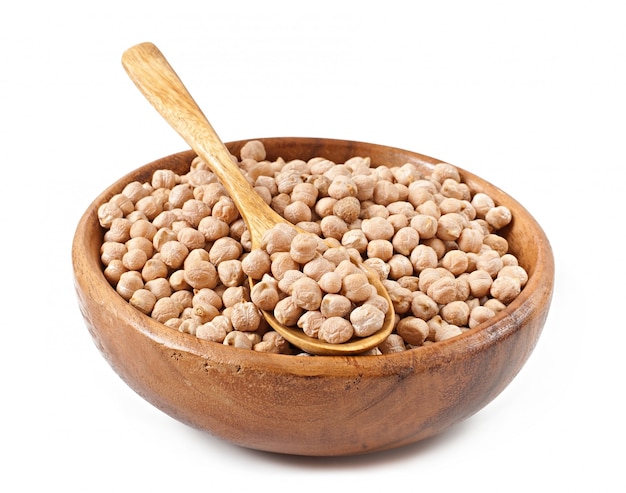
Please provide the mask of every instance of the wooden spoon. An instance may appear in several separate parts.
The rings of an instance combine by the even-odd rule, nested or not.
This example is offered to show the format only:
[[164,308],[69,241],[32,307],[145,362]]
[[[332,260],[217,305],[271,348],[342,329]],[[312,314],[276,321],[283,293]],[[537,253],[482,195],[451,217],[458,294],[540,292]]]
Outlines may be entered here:
[[[149,102],[207,164],[220,181],[237,207],[250,233],[253,248],[258,248],[265,232],[278,223],[290,223],[264,202],[245,178],[232,158],[230,153],[216,133],[211,125],[182,82],[158,48],[153,43],[143,43],[127,49],[122,56],[122,63],[129,76]],[[389,306],[382,329],[369,337],[355,338],[345,343],[333,344],[307,336],[303,331],[280,324],[271,312],[263,311],[265,318],[274,329],[294,345],[312,354],[323,355],[346,355],[362,353],[379,345],[392,332],[394,321],[393,306],[389,295],[376,274],[360,262],[353,260],[368,276],[370,282],[381,296],[387,299]]]

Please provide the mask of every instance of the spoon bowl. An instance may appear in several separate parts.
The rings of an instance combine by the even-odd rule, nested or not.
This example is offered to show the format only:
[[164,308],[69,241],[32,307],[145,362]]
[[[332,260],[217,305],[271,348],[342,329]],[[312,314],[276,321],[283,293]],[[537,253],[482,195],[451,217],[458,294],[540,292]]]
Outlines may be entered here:
[[[148,101],[206,163],[218,178],[237,207],[249,231],[253,248],[259,248],[265,233],[273,228],[278,223],[290,223],[266,204],[244,177],[232,159],[230,153],[169,63],[161,52],[153,43],[145,42],[134,46],[125,51],[122,57],[122,63],[128,75]],[[393,330],[395,316],[391,299],[378,276],[357,259],[351,257],[352,262],[365,272],[369,281],[380,295],[387,300],[388,309],[381,329],[368,337],[355,337],[345,343],[330,343],[306,335],[303,331],[283,325],[269,311],[263,311],[265,318],[272,327],[292,344],[312,354],[319,355],[346,355],[363,353],[380,345]],[[254,285],[252,278],[249,282]]]

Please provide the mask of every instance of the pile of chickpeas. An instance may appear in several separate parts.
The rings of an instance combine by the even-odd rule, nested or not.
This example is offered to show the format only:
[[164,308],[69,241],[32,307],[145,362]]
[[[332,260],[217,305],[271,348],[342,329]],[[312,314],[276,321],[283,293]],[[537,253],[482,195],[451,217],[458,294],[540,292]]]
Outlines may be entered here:
[[[168,169],[156,170],[150,182],[132,182],[98,209],[98,219],[105,230],[101,253],[104,275],[120,295],[138,310],[169,327],[217,343],[264,352],[288,354],[307,354],[292,346],[268,325],[260,310],[272,310],[278,320],[300,328],[308,335],[336,343],[375,332],[387,308],[371,286],[355,278],[353,287],[366,286],[370,291],[349,295],[343,280],[362,273],[351,271],[349,257],[359,255],[367,266],[379,276],[388,292],[395,312],[395,330],[376,348],[364,354],[388,354],[430,344],[454,337],[493,317],[519,295],[529,277],[509,250],[507,240],[497,232],[512,221],[511,211],[482,192],[472,193],[453,165],[438,162],[428,176],[410,162],[399,166],[373,165],[368,157],[354,157],[341,164],[319,157],[308,160],[267,160],[263,143],[251,140],[241,149],[239,159],[233,158],[256,191],[276,212],[308,234],[301,234],[284,224],[265,239],[261,248],[252,250],[249,233],[231,198],[205,163],[196,156],[186,174],[179,175]],[[251,289],[249,279],[257,281]]]
[[253,285],[250,293],[251,301],[260,309],[272,312],[277,321],[285,326],[292,327],[298,326],[308,336],[333,344],[348,342],[354,337],[367,337],[382,329],[390,306],[386,298],[379,294],[366,273],[350,256],[350,251],[334,239],[324,241],[318,236],[306,231],[299,231],[291,224],[279,223],[263,235],[260,248],[252,251],[246,258],[242,265],[244,273],[251,279],[261,281]]

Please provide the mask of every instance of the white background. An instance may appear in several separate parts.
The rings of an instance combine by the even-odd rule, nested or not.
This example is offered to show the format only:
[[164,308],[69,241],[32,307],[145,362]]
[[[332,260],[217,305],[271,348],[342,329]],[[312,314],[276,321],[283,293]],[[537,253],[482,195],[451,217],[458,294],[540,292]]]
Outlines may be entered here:
[[[624,491],[623,461],[624,421],[624,221],[623,181],[626,102],[626,32],[619,1],[419,1],[411,2],[163,1],[27,1],[2,3],[0,14],[0,140],[2,220],[0,224],[1,300],[0,374],[1,384],[0,473],[4,491],[96,492],[233,491],[268,489],[275,491],[485,491]],[[194,430],[159,412],[128,388],[101,357],[82,322],[74,292],[70,254],[74,228],[86,207],[106,186],[138,166],[187,147],[147,103],[121,69],[120,56],[126,48],[143,41],[153,41],[164,52],[224,140],[293,135],[353,139],[406,148],[459,165],[491,181],[523,203],[545,229],[556,258],[556,283],[552,308],[541,339],[523,370],[505,391],[479,413],[436,438],[385,453],[339,459],[282,456],[243,449]]]

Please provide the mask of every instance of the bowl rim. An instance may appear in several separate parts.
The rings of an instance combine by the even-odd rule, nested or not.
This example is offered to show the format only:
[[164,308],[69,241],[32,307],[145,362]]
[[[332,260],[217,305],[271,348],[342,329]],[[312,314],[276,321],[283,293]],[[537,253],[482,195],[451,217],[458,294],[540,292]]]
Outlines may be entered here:
[[[516,330],[524,330],[517,321],[529,316],[542,299],[549,304],[554,280],[554,263],[551,246],[543,230],[531,214],[515,199],[487,181],[456,165],[464,180],[481,183],[492,187],[516,209],[515,218],[521,213],[524,221],[529,221],[536,235],[535,241],[539,242],[537,264],[541,263],[543,269],[532,271],[524,288],[516,298],[493,318],[461,334],[446,340],[400,352],[382,355],[330,356],[305,356],[265,353],[228,346],[200,339],[193,335],[176,331],[154,320],[133,307],[118,294],[105,278],[98,254],[96,264],[92,253],[86,248],[85,231],[97,224],[97,208],[120,190],[138,171],[154,169],[170,160],[189,160],[196,154],[191,150],[184,150],[152,161],[131,171],[108,186],[94,199],[81,216],[75,232],[72,247],[72,260],[77,288],[88,289],[89,285],[105,287],[105,297],[98,301],[103,307],[113,303],[117,314],[130,323],[135,329],[154,342],[174,351],[182,351],[216,363],[234,364],[242,367],[269,370],[303,376],[326,374],[331,366],[336,376],[362,375],[375,367],[377,373],[395,374],[420,367],[431,368],[460,357],[471,358],[472,354],[496,343]],[[251,140],[259,140],[270,145],[280,141],[293,141],[313,145],[321,140],[326,145],[372,147],[411,155],[428,167],[443,161],[416,152],[389,146],[351,140],[302,137],[259,137],[227,142],[228,147],[234,149]]]

